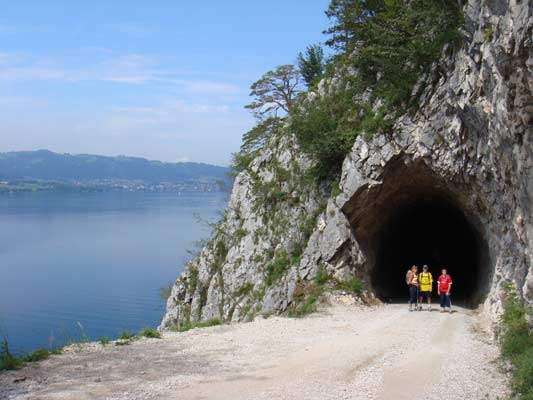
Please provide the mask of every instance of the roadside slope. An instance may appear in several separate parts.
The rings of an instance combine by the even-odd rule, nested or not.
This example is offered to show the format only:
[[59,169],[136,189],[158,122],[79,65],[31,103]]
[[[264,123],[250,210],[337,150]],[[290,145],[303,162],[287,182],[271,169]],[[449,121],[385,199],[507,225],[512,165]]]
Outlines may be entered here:
[[[181,333],[165,333],[163,339],[140,340],[129,346],[120,346],[90,344],[19,371],[0,374],[0,398],[13,399],[221,399],[440,399],[447,392],[447,398],[493,399],[507,395],[507,379],[499,370],[496,363],[498,348],[479,327],[477,313],[462,309],[452,315],[433,312],[408,313],[403,305],[390,305],[373,308],[365,308],[349,305],[336,305],[310,317],[301,319],[271,318],[250,323],[215,327]],[[23,382],[13,382],[25,378]]]

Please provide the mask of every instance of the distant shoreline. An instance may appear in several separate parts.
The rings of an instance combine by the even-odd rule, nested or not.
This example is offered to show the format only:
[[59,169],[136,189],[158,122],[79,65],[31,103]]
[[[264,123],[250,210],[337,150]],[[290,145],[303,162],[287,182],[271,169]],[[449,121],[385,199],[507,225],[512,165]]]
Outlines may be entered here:
[[115,192],[151,192],[155,193],[204,192],[228,192],[231,188],[226,181],[190,182],[183,182],[179,183],[171,182],[150,182],[119,180],[108,180],[100,182],[71,182],[49,181],[25,180],[19,180],[15,181],[0,181],[0,195],[22,193],[51,192],[82,193]]
[[55,153],[47,150],[0,153],[0,193],[39,192],[43,191],[54,192],[99,192],[114,191],[137,192],[211,192],[230,191],[233,181],[230,168],[202,163],[188,162],[168,163],[135,157],[118,156],[114,157],[85,154],[76,155]]

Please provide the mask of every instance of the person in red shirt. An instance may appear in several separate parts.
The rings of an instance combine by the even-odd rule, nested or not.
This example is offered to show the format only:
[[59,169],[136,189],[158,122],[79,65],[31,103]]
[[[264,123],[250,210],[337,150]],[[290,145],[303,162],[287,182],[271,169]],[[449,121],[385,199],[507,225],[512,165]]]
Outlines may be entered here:
[[451,277],[447,273],[447,271],[444,267],[442,270],[442,275],[438,278],[437,282],[438,290],[438,294],[440,298],[440,302],[441,312],[445,312],[447,307],[451,313],[451,304],[450,295],[452,283]]

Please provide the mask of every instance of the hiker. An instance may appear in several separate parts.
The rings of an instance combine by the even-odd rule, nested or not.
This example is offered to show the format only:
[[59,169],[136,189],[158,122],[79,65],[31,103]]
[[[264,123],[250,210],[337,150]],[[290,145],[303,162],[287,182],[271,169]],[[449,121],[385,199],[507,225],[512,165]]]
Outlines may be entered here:
[[419,310],[422,310],[423,299],[426,298],[428,305],[428,311],[432,311],[431,303],[431,299],[433,284],[433,279],[432,275],[428,270],[428,265],[424,265],[423,270],[419,275],[418,279],[419,285]]
[[438,277],[437,284],[438,294],[440,298],[440,302],[441,312],[445,312],[447,307],[450,313],[451,311],[451,303],[450,296],[452,281],[451,277],[447,273],[447,269],[443,267],[442,271],[442,275]]
[[413,311],[413,304],[415,307],[415,311],[417,306],[418,288],[419,284],[418,283],[418,273],[417,275],[418,267],[415,265],[413,265],[407,275],[406,281],[409,287],[409,311]]

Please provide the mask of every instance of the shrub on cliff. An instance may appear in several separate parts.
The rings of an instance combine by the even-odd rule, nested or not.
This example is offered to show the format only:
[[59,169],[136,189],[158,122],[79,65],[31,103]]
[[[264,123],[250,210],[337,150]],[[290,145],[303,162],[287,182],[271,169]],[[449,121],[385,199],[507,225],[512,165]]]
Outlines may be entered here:
[[335,51],[324,82],[332,86],[326,93],[305,98],[291,114],[291,128],[299,140],[303,149],[314,156],[317,161],[316,176],[320,181],[338,175],[342,161],[360,132],[370,136],[376,133],[389,133],[396,118],[416,106],[420,92],[424,87],[422,76],[428,72],[432,63],[438,59],[445,43],[457,43],[459,36],[458,29],[462,20],[461,11],[456,1],[442,0],[332,0],[326,13],[332,24],[325,32],[330,38],[325,42]]
[[532,309],[527,307],[524,303],[517,295],[514,287],[508,286],[506,289],[506,297],[503,304],[504,308],[504,312],[501,317],[502,325],[501,345],[502,349],[502,355],[512,363],[513,369],[512,387],[520,399],[533,399],[533,336],[528,321],[527,317],[533,313]]

